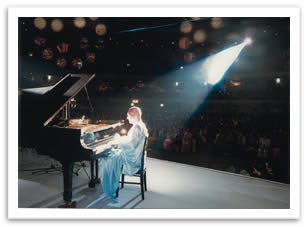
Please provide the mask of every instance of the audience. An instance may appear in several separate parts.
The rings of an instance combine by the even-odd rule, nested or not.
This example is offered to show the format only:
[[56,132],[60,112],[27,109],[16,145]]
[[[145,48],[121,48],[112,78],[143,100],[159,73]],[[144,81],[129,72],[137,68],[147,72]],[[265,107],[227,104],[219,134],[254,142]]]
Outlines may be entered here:
[[[288,126],[282,115],[279,117],[267,115],[242,114],[234,116],[226,114],[218,114],[202,113],[187,120],[187,116],[183,113],[177,113],[166,115],[158,114],[148,115],[147,122],[150,128],[150,135],[152,138],[150,145],[162,151],[177,152],[203,152],[206,148],[206,144],[211,144],[213,147],[213,152],[222,159],[227,156],[234,157],[239,162],[235,172],[270,180],[281,181],[287,181],[281,171],[282,163],[281,157],[283,153],[285,159],[287,159],[288,149],[288,141],[286,132]],[[284,124],[279,122],[285,122]]]
[[[289,183],[289,129],[288,118],[282,114],[252,114],[242,113],[238,114],[218,113],[211,113],[205,110],[192,117],[185,110],[176,109],[160,110],[153,111],[149,108],[143,107],[144,115],[144,121],[148,127],[149,133],[149,148],[175,155],[193,153],[207,152],[208,146],[215,157],[219,160],[237,160],[232,164],[235,168],[235,172],[265,179]],[[123,112],[120,108],[116,111],[113,106],[110,111],[104,108],[103,114],[96,117],[98,119],[123,119],[126,117],[119,114]],[[118,113],[117,117],[114,113]]]

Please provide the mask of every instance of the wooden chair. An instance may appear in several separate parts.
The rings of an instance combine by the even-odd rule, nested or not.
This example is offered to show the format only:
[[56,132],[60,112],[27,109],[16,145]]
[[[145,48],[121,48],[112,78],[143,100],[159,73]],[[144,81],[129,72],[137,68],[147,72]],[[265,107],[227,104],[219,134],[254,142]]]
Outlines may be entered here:
[[[146,192],[147,190],[146,173],[146,165],[145,165],[147,154],[146,148],[148,139],[149,138],[145,137],[144,145],[142,153],[141,164],[141,166],[139,170],[133,177],[139,177],[141,181],[137,182],[126,182],[125,180],[125,176],[126,175],[122,174],[120,183],[122,189],[124,186],[124,184],[140,184],[142,197],[142,200],[144,200],[144,188]],[[119,191],[119,187],[116,192],[116,197],[118,197]]]

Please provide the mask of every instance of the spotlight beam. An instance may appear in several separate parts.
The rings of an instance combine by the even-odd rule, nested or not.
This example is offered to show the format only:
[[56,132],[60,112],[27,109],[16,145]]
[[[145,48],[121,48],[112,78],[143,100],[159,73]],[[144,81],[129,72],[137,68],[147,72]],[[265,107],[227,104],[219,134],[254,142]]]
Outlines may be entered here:
[[222,79],[233,63],[239,55],[244,47],[248,44],[245,41],[244,42],[240,44],[223,50],[209,57],[205,60],[203,65],[204,75],[207,80],[209,84],[213,85],[217,83]]

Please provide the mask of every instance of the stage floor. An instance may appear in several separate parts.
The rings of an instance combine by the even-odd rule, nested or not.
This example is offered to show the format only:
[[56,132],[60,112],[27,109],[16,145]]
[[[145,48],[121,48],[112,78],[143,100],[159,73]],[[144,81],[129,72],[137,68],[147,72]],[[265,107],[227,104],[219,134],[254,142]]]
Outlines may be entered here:
[[[116,209],[120,208],[135,209],[157,209],[161,208],[172,209],[290,209],[290,185],[250,177],[216,170],[168,161],[151,158],[147,158],[147,192],[145,192],[145,200],[141,200],[141,194],[139,185],[127,185],[119,191],[119,203],[114,203],[109,199],[105,197],[100,185],[96,185],[96,188],[88,188],[88,178],[83,168],[79,172],[79,176],[74,175],[73,180],[73,197],[77,202],[77,208],[85,208]],[[32,171],[19,171],[19,181],[18,196],[19,208],[55,208],[62,203],[63,180],[60,172],[53,172],[46,174],[38,174],[32,175]],[[19,152],[19,170],[26,170],[50,166],[51,163],[56,164],[46,156],[40,156],[30,151],[28,152]],[[86,167],[87,173],[90,168]]]

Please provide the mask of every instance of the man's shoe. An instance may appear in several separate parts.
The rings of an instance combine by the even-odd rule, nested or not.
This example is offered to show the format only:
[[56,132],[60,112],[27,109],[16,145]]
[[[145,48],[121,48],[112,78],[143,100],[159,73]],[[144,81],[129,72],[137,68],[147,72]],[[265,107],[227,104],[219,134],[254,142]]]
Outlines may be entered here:
[[66,202],[66,203],[59,206],[57,207],[60,208],[76,208],[76,201],[71,201],[73,202]]

